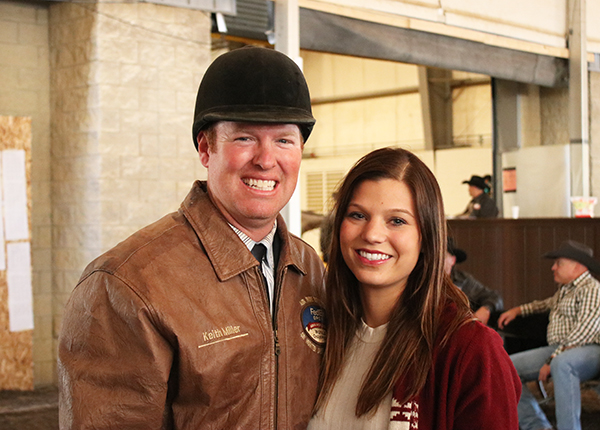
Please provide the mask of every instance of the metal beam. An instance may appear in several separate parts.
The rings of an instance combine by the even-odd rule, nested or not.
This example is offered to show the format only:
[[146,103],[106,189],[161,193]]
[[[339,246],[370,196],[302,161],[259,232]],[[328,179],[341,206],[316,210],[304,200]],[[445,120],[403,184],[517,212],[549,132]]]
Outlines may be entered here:
[[[372,91],[345,95],[333,96],[315,97],[311,98],[311,102],[312,106],[319,105],[343,102],[350,102],[364,100],[370,100],[378,98],[420,93],[422,89],[420,80],[419,86],[414,86],[377,91]],[[491,80],[486,77],[481,78],[463,79],[456,79],[450,80],[449,84],[452,89],[483,85],[490,85]],[[427,80],[425,75],[425,82]]]
[[590,169],[588,91],[587,43],[586,36],[586,0],[570,0],[568,3],[569,11],[568,15],[569,39],[569,129],[571,164],[571,197],[579,196],[590,197]]
[[500,154],[520,149],[522,145],[521,138],[521,103],[519,93],[519,88],[520,84],[513,81],[507,81],[499,79],[494,79],[492,88],[493,117],[494,121],[493,126],[495,139],[494,140],[494,146]]
[[566,86],[568,64],[565,59],[491,46],[481,43],[430,33],[359,20],[309,9],[300,8],[300,45],[303,49],[348,55],[368,58],[381,59],[448,69],[479,73],[503,79],[551,87]]
[[[427,67],[423,66],[418,66],[419,92],[421,104],[421,110],[423,126],[423,131],[426,150],[434,150],[434,139],[430,103],[429,85],[427,73]],[[435,151],[434,156],[435,158]]]
[[426,72],[429,102],[429,111],[433,144],[433,149],[449,148],[453,147],[453,109],[452,88],[451,84],[452,80],[452,70],[427,67]]
[[[298,0],[275,0],[275,49],[285,54],[295,61],[302,70],[302,60],[300,56],[299,33],[299,13]],[[302,234],[301,221],[301,187],[299,186],[300,176],[299,174],[297,186],[291,198],[287,205],[282,209],[281,213],[285,220],[287,227],[290,232],[299,236]]]

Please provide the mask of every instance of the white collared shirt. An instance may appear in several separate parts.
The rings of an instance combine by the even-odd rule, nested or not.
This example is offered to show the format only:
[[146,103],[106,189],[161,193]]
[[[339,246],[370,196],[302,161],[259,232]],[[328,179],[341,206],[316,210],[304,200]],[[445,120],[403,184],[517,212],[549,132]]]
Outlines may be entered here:
[[249,250],[250,252],[256,244],[261,243],[267,248],[266,257],[261,266],[263,273],[267,282],[268,295],[270,302],[270,306],[271,314],[273,311],[273,304],[275,285],[275,277],[274,256],[273,243],[277,227],[277,222],[276,219],[270,232],[261,241],[256,242],[249,237],[243,232],[231,224],[228,224],[240,238]]

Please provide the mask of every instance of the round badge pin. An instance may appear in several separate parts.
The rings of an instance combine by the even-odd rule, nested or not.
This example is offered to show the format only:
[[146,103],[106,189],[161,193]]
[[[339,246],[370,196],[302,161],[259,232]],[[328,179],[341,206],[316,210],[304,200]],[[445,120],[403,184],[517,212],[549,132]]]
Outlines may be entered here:
[[306,297],[300,301],[301,307],[301,321],[303,330],[301,336],[305,341],[309,347],[315,351],[321,353],[325,345],[327,334],[325,312],[324,307],[320,301],[314,297]]

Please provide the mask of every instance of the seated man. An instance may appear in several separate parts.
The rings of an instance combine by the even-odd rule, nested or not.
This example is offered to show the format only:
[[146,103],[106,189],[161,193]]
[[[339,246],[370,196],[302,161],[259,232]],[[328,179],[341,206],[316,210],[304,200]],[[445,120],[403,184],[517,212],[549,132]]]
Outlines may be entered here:
[[518,407],[520,428],[526,430],[552,429],[550,423],[525,383],[534,380],[546,381],[551,374],[554,382],[556,417],[558,430],[580,430],[581,401],[580,382],[594,378],[600,373],[600,284],[589,272],[600,273],[600,264],[593,257],[593,249],[574,241],[567,241],[560,246],[558,250],[547,253],[543,257],[554,259],[552,267],[554,279],[559,285],[558,291],[551,297],[515,307],[503,313],[498,320],[498,325],[501,329],[518,316],[550,311],[547,332],[548,346],[533,349],[517,353],[510,356],[523,383],[522,395]]
[[503,310],[503,301],[499,293],[486,287],[470,274],[462,271],[455,266],[465,261],[467,256],[465,251],[456,247],[452,238],[448,238],[446,257],[444,271],[451,276],[453,283],[465,293],[469,300],[471,308],[475,316],[484,324],[488,324],[493,325],[494,321],[490,321],[491,314]]

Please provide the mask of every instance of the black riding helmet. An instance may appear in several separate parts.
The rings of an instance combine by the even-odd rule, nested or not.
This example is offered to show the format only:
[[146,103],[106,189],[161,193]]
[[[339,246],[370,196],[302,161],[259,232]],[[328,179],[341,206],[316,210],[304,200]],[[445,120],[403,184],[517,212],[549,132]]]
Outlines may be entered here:
[[199,132],[212,123],[219,121],[229,121],[297,124],[306,142],[316,121],[312,114],[309,90],[305,78],[296,63],[283,53],[267,48],[247,46],[221,55],[209,66],[203,78],[198,91],[192,129],[194,145],[198,149],[197,137]]

